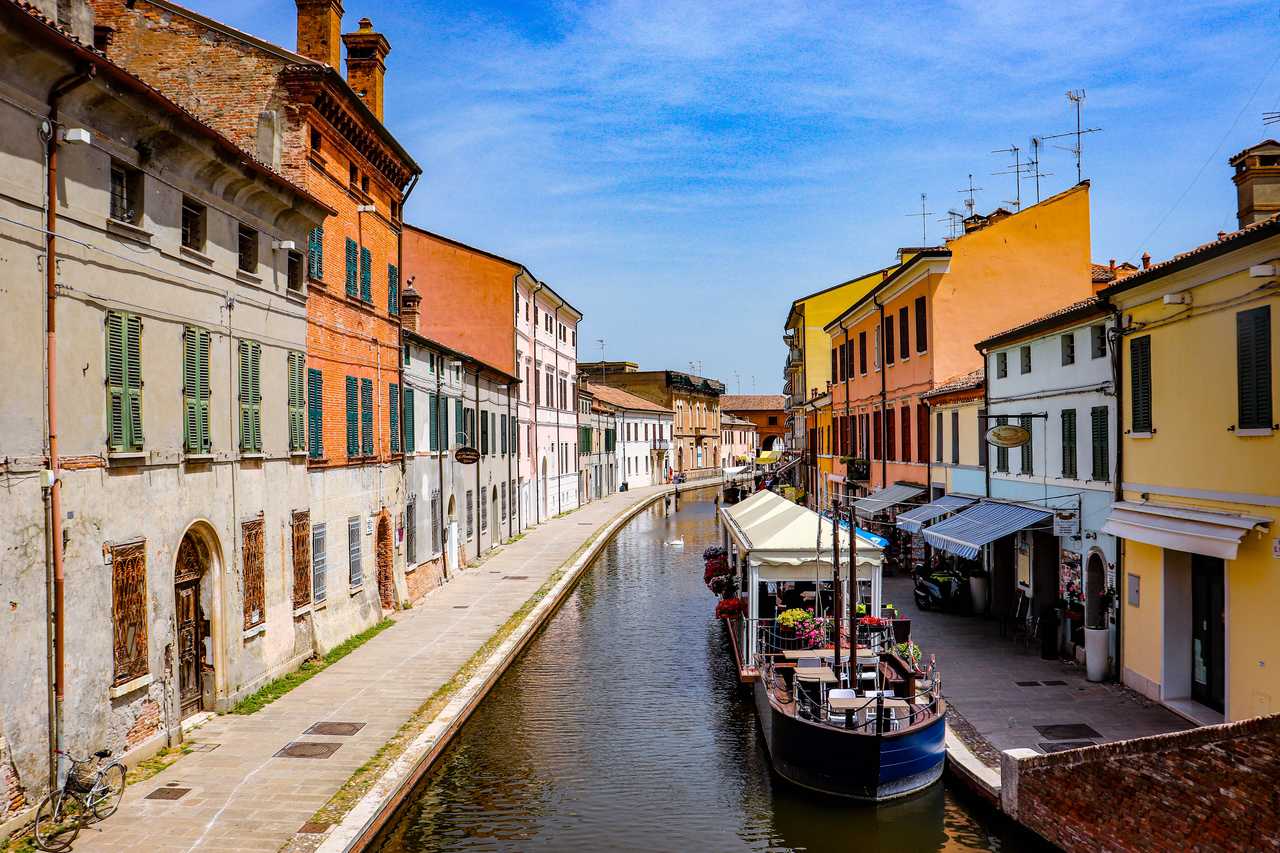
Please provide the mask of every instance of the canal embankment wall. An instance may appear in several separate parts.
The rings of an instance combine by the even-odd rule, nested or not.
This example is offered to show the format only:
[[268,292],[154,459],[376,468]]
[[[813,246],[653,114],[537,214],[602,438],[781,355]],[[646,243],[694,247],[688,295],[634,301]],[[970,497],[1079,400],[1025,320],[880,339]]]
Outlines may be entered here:
[[1006,814],[1052,843],[1066,850],[1128,850],[1135,851],[1265,849],[1280,849],[1280,714],[1047,754],[1028,749],[1008,750],[1001,755],[1001,808]]
[[[674,493],[675,487],[667,486],[624,509],[597,531],[596,535],[563,569],[559,577],[520,622],[483,661],[439,713],[325,837],[316,849],[317,853],[343,853],[360,850],[369,845],[445,750],[479,704],[547,620],[551,618],[572,592],[581,577],[623,526],[644,510]],[[679,493],[721,485],[718,481],[684,485]]]

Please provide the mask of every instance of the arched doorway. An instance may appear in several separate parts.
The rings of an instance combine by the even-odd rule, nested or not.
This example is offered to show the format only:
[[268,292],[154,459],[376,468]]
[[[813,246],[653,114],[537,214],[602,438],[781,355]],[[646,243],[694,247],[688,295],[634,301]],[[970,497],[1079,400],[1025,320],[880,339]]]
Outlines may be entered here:
[[763,449],[767,451],[782,450],[782,439],[778,436],[770,436],[765,441]]
[[1103,594],[1105,590],[1105,562],[1102,555],[1098,551],[1094,551],[1089,554],[1086,564],[1084,583],[1085,601],[1085,626],[1093,628],[1104,627],[1105,614],[1103,606]]
[[489,516],[491,527],[491,542],[498,542],[502,540],[501,531],[502,518],[499,514],[498,495],[498,491],[496,485],[491,487],[491,503]]
[[393,572],[393,550],[389,514],[384,510],[379,516],[376,529],[375,550],[378,588],[381,605],[384,610],[395,609],[395,588]]
[[202,585],[211,561],[211,550],[205,539],[193,530],[187,530],[179,546],[175,562],[174,584],[177,645],[177,674],[179,709],[179,719],[184,719],[204,709],[206,692],[212,696],[213,655],[206,609],[201,597],[211,600],[211,596],[202,596]]

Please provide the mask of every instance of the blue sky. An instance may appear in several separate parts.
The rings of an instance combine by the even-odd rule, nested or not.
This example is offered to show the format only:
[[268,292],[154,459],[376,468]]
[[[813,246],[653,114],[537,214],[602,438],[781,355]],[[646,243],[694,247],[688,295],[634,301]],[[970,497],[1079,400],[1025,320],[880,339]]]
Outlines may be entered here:
[[[779,391],[782,362],[781,325],[791,299],[889,263],[897,247],[920,241],[919,194],[928,193],[930,243],[945,235],[943,216],[973,173],[980,211],[1013,199],[1013,176],[995,175],[1008,161],[990,151],[1075,126],[1065,91],[1086,89],[1085,123],[1104,130],[1085,139],[1085,176],[1092,180],[1094,260],[1137,259],[1145,248],[1157,261],[1234,227],[1235,195],[1225,158],[1269,134],[1260,114],[1280,108],[1276,43],[1280,18],[1273,4],[1211,0],[1170,3],[1036,2],[875,3],[771,2],[608,2],[593,4],[508,2],[346,3],[344,30],[366,15],[389,37],[387,123],[425,169],[405,214],[413,223],[521,261],[584,312],[583,358],[598,356],[601,337],[607,357],[637,360],[643,367],[687,369],[691,360],[742,393]],[[289,47],[294,47],[294,4],[288,0],[197,0],[191,7]],[[1045,150],[1043,196],[1075,183],[1074,160],[1067,150]]]

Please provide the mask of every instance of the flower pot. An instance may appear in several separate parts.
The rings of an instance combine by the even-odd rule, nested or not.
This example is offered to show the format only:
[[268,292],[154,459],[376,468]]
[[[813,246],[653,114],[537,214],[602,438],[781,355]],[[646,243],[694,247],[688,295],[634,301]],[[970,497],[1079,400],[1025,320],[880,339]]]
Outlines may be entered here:
[[1109,630],[1105,628],[1092,628],[1086,627],[1084,630],[1085,636],[1086,668],[1087,679],[1092,682],[1099,682],[1104,680],[1108,668],[1109,648]]
[[911,620],[908,618],[898,618],[891,621],[894,637],[896,643],[905,643],[909,641],[911,626]]
[[969,588],[973,612],[976,616],[985,614],[987,607],[988,579],[986,576],[975,575],[969,577]]

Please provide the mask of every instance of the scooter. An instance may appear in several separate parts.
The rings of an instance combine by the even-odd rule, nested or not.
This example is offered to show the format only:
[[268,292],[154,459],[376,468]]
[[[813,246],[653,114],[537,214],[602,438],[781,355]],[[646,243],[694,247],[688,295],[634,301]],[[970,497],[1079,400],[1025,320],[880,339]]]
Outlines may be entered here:
[[965,588],[965,578],[958,572],[952,569],[942,568],[928,573],[921,566],[912,571],[915,584],[913,595],[917,607],[922,610],[935,610],[944,611],[960,609],[964,601],[962,592]]

